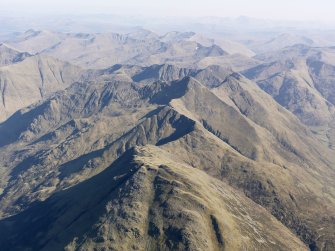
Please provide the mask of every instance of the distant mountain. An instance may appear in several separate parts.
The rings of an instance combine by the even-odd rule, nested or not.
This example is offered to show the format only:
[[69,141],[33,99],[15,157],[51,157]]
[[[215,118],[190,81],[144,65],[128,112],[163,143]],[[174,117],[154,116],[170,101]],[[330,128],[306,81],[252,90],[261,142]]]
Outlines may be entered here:
[[249,48],[257,53],[257,54],[267,52],[280,50],[286,47],[291,46],[297,45],[316,46],[326,46],[330,44],[330,42],[325,40],[323,42],[322,39],[317,39],[313,37],[311,38],[307,36],[300,35],[293,33],[283,33],[269,40],[263,41],[257,41],[253,42],[248,45]]
[[224,49],[224,50],[230,54],[240,54],[247,57],[251,57],[255,55],[255,53],[242,44],[237,42],[232,41],[223,39],[212,39],[200,34],[192,32],[169,32],[167,33],[161,37],[161,40],[166,42],[175,41],[181,41],[183,40],[194,41],[205,46],[208,46],[217,45]]
[[[36,31],[30,30],[19,36],[15,39],[8,42],[12,46],[19,49],[33,53],[39,53],[49,55],[62,60],[67,61],[85,68],[104,68],[116,64],[132,64],[146,66],[157,64],[171,63],[186,67],[195,67],[201,64],[205,67],[210,65],[212,61],[220,64],[231,65],[235,64],[236,60],[231,64],[229,58],[231,54],[234,58],[239,57],[250,58],[246,60],[252,62],[251,57],[254,53],[241,44],[225,40],[211,39],[205,37],[194,33],[183,33],[175,32],[160,36],[150,31],[142,30],[132,33],[127,34],[107,33],[96,34],[72,33],[56,33],[45,31]],[[203,61],[208,58],[209,62]],[[239,64],[244,61],[240,59]]]
[[41,31],[30,29],[23,33],[19,34],[18,34],[7,43],[21,51],[25,51],[34,54],[38,53],[61,42],[66,36],[66,34],[64,34],[56,32],[45,31]]

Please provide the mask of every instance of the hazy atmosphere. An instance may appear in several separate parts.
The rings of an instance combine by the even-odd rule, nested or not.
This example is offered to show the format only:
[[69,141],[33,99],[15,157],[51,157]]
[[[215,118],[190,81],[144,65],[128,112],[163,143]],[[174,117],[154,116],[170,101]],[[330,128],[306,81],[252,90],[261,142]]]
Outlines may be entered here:
[[335,8],[335,3],[331,0],[321,0],[317,1],[311,0],[285,0],[279,1],[257,0],[250,1],[248,0],[237,0],[233,1],[221,0],[209,0],[205,1],[193,0],[141,0],[143,1],[127,0],[120,1],[98,0],[93,1],[85,0],[50,0],[46,1],[40,0],[2,0],[0,4],[0,8],[2,12],[12,12],[12,14],[17,14],[17,12],[33,13],[35,12],[39,13],[78,14],[88,13],[93,14],[101,13],[108,14],[131,15],[140,15],[157,17],[158,16],[181,16],[192,17],[207,16],[230,17],[246,16],[260,18],[298,20],[335,21],[333,11]]

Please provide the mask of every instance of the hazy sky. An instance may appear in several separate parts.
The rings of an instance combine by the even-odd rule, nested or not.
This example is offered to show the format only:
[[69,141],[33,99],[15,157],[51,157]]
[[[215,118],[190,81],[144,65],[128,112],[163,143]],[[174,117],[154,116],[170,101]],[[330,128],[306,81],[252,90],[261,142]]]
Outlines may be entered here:
[[131,0],[0,0],[0,10],[9,14],[16,12],[44,12],[81,14],[86,13],[105,13],[125,15],[164,16],[190,16],[194,17],[201,16],[231,16],[229,17],[244,16],[278,19],[303,20],[335,21],[335,0],[228,0]]

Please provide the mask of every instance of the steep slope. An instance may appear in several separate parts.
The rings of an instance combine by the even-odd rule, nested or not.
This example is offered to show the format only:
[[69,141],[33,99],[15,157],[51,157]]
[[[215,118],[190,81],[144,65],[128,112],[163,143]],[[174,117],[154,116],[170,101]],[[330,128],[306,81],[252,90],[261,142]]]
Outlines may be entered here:
[[[233,190],[225,184],[210,177],[204,173],[185,164],[177,161],[170,154],[152,146],[146,146],[124,154],[121,158],[103,172],[92,178],[74,187],[54,195],[46,201],[38,203],[30,209],[9,219],[0,222],[1,236],[0,241],[3,248],[8,248],[12,250],[59,250],[66,246],[66,250],[91,250],[103,247],[117,250],[122,247],[128,250],[155,250],[159,249],[168,250],[242,250],[246,248],[254,250],[308,250],[305,246],[284,227],[263,209]],[[24,224],[14,224],[24,219]],[[16,248],[12,248],[14,239]],[[34,228],[30,228],[33,221]]]
[[5,44],[1,42],[0,47],[0,66],[8,65],[11,64],[19,62],[30,56],[30,54],[25,52],[20,52],[11,48]]
[[29,57],[22,61],[13,65],[11,65],[0,67],[0,101],[0,121],[3,121],[16,111],[40,100],[46,97],[50,94],[54,92],[65,88],[78,79],[82,71],[79,67],[73,66],[70,64],[50,57],[37,55]]
[[333,70],[334,49],[326,47],[324,48],[316,48],[300,45],[296,45],[279,51],[263,54],[256,57],[268,62],[252,68],[243,72],[244,75],[257,82],[260,87],[272,96],[280,104],[295,114],[302,122],[311,127],[316,134],[327,144],[332,148],[334,145],[334,140],[333,136],[334,132],[333,126],[335,108],[334,108],[332,91],[334,83],[332,71]]
[[[307,145],[303,148],[305,138],[311,138],[315,145],[319,144],[317,139],[313,139],[312,133],[307,133],[307,129],[291,117],[295,122],[297,127],[302,134],[300,144],[293,147],[294,144],[284,139],[276,138],[275,129],[266,132],[246,119],[241,110],[236,110],[224,101],[220,99],[199,82],[192,78],[185,78],[184,80],[165,87],[161,93],[154,97],[154,100],[159,100],[159,102],[168,102],[172,99],[171,105],[179,112],[199,122],[206,128],[214,133],[223,140],[239,151],[248,158],[262,160],[273,160],[271,156],[283,156],[282,160],[292,160],[298,163],[300,158],[303,158],[305,163],[308,163],[307,159],[311,156],[315,156],[315,154],[320,154],[316,146],[313,150]],[[247,134],[240,134],[241,131],[247,132]],[[271,132],[275,135],[270,136]],[[272,146],[274,146],[281,146],[278,148]],[[283,161],[276,160],[280,163]],[[296,134],[291,130],[292,134]],[[316,152],[311,154],[314,150]],[[218,119],[219,117],[224,119]]]
[[[261,54],[255,57],[270,64],[267,71],[265,72],[266,65],[261,66],[254,70],[257,75],[261,74],[263,78],[272,73],[272,74],[277,73],[274,71],[280,71],[285,72],[291,70],[295,70],[299,73],[300,71],[300,76],[305,78],[305,80],[310,86],[315,88],[326,100],[332,103],[332,98],[328,95],[331,93],[333,80],[332,73],[334,67],[335,51],[334,47],[312,47],[301,45],[294,45],[296,46],[287,47],[281,50],[273,52]],[[278,65],[275,70],[274,65]],[[252,71],[247,73],[252,75]],[[280,67],[279,64],[283,64]],[[328,93],[325,93],[327,89]]]
[[328,101],[333,105],[335,105],[335,61],[334,61],[330,64],[326,62],[319,59],[310,58],[307,60],[307,64],[309,67],[309,73],[310,73],[313,80],[314,86],[324,98]]
[[[319,125],[329,121],[332,116],[334,108],[332,106],[326,95],[319,91],[320,86],[324,86],[323,82],[316,80],[320,79],[320,76],[316,77],[316,70],[310,67],[319,64],[311,57],[287,59],[293,57],[289,53],[285,57],[272,62],[263,64],[243,72],[244,75],[258,83],[261,88],[274,97],[276,101],[295,114],[305,123],[308,125]],[[330,84],[332,79],[328,76]],[[314,76],[310,74],[314,72]],[[324,78],[327,78],[326,73]]]
[[[254,123],[269,132],[280,142],[287,147],[291,147],[290,151],[295,151],[301,158],[304,154],[302,152],[306,150],[315,151],[317,149],[325,148],[311,132],[293,115],[273,100],[270,95],[268,95],[259,88],[256,83],[252,82],[241,75],[240,74],[232,73],[219,85],[211,90],[214,93],[224,101],[237,109],[242,114]],[[312,150],[308,145],[319,146]],[[315,152],[316,156],[321,153]],[[310,140],[310,143],[304,144]],[[311,154],[306,154],[306,156]]]
[[[268,179],[278,169],[278,177],[285,177],[285,169],[290,168],[290,174],[286,179],[287,183],[274,178],[266,181],[261,178],[256,178],[254,185],[244,188],[247,193],[262,205],[270,207],[270,211],[300,235],[311,247],[325,245],[330,251],[333,244],[331,238],[333,225],[332,221],[334,205],[335,191],[331,184],[335,174],[333,167],[334,160],[332,152],[324,146],[296,119],[273,102],[270,97],[265,94],[260,100],[267,100],[269,104],[264,104],[264,107],[275,107],[268,112],[274,117],[273,126],[269,123],[267,128],[260,120],[258,127],[249,120],[244,118],[239,113],[235,113],[232,108],[221,102],[212,94],[197,82],[191,79],[187,79],[170,89],[164,89],[164,95],[154,98],[158,100],[164,100],[165,95],[171,91],[170,97],[172,100],[170,104],[179,112],[197,121],[208,130],[247,158],[255,160],[259,163],[265,162],[275,164],[275,168],[266,167],[259,176]],[[303,200],[296,204],[300,209],[296,209],[294,204],[291,204],[295,197],[306,198],[311,195],[311,190],[299,188],[297,191],[295,187],[296,181],[308,187],[313,187],[313,195],[326,209],[324,213],[324,221],[312,215],[320,209],[317,205],[314,210],[310,204]],[[243,102],[252,102],[252,98],[248,96],[238,101],[235,96],[236,105],[242,107],[240,110],[245,117],[248,112],[241,109],[248,109],[250,119],[254,115],[247,106],[254,107],[252,103],[245,103],[243,108]],[[194,148],[194,141],[189,139],[188,144],[192,145],[191,152],[187,152],[186,156],[194,152],[193,158],[200,160],[196,156],[206,159],[211,162],[217,157],[205,151],[210,157],[198,153]],[[317,240],[316,226],[325,225],[324,239]],[[251,181],[247,179],[242,181],[235,180],[231,183],[237,183],[240,188]],[[300,213],[301,207],[315,212],[306,217],[306,213]],[[175,146],[171,149],[179,149],[174,153],[178,155],[181,147]],[[223,163],[218,162],[217,168],[222,168]],[[297,181],[290,180],[290,175],[297,178]],[[277,109],[282,110],[281,114],[276,114]],[[261,184],[259,188],[252,187],[256,184]],[[265,191],[270,183],[270,191]],[[286,190],[285,186],[290,187],[290,192]],[[216,173],[214,177],[218,177],[221,173]],[[256,91],[263,92],[255,86]],[[282,125],[278,124],[276,120],[281,121]],[[255,91],[249,92],[255,96]],[[214,145],[207,145],[211,149]],[[256,170],[251,173],[258,173]],[[232,90],[236,90],[233,85]],[[324,194],[324,189],[328,190]],[[273,205],[271,201],[276,201]],[[194,159],[189,162],[193,163]]]

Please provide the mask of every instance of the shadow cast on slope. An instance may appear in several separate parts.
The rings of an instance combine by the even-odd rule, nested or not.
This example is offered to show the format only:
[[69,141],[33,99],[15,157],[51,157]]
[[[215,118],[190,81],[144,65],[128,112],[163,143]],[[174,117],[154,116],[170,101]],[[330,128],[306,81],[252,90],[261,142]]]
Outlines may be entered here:
[[29,111],[25,113],[22,112],[22,110],[15,112],[12,116],[2,123],[0,125],[0,136],[1,134],[0,143],[0,147],[2,147],[10,144],[15,142],[15,141],[19,140],[21,133],[22,133],[29,128],[29,126],[33,123],[34,119],[40,115],[47,109],[49,104],[47,103],[43,103],[43,104],[36,107],[36,108]]
[[0,250],[40,250],[45,248],[49,250],[59,250],[63,248],[76,237],[82,238],[84,234],[94,230],[94,224],[98,222],[99,218],[105,211],[106,203],[115,196],[114,192],[128,180],[137,171],[139,167],[133,160],[134,150],[132,149],[127,151],[111,165],[101,173],[66,190],[58,192],[42,202],[35,202],[26,210],[14,216],[0,220]]

